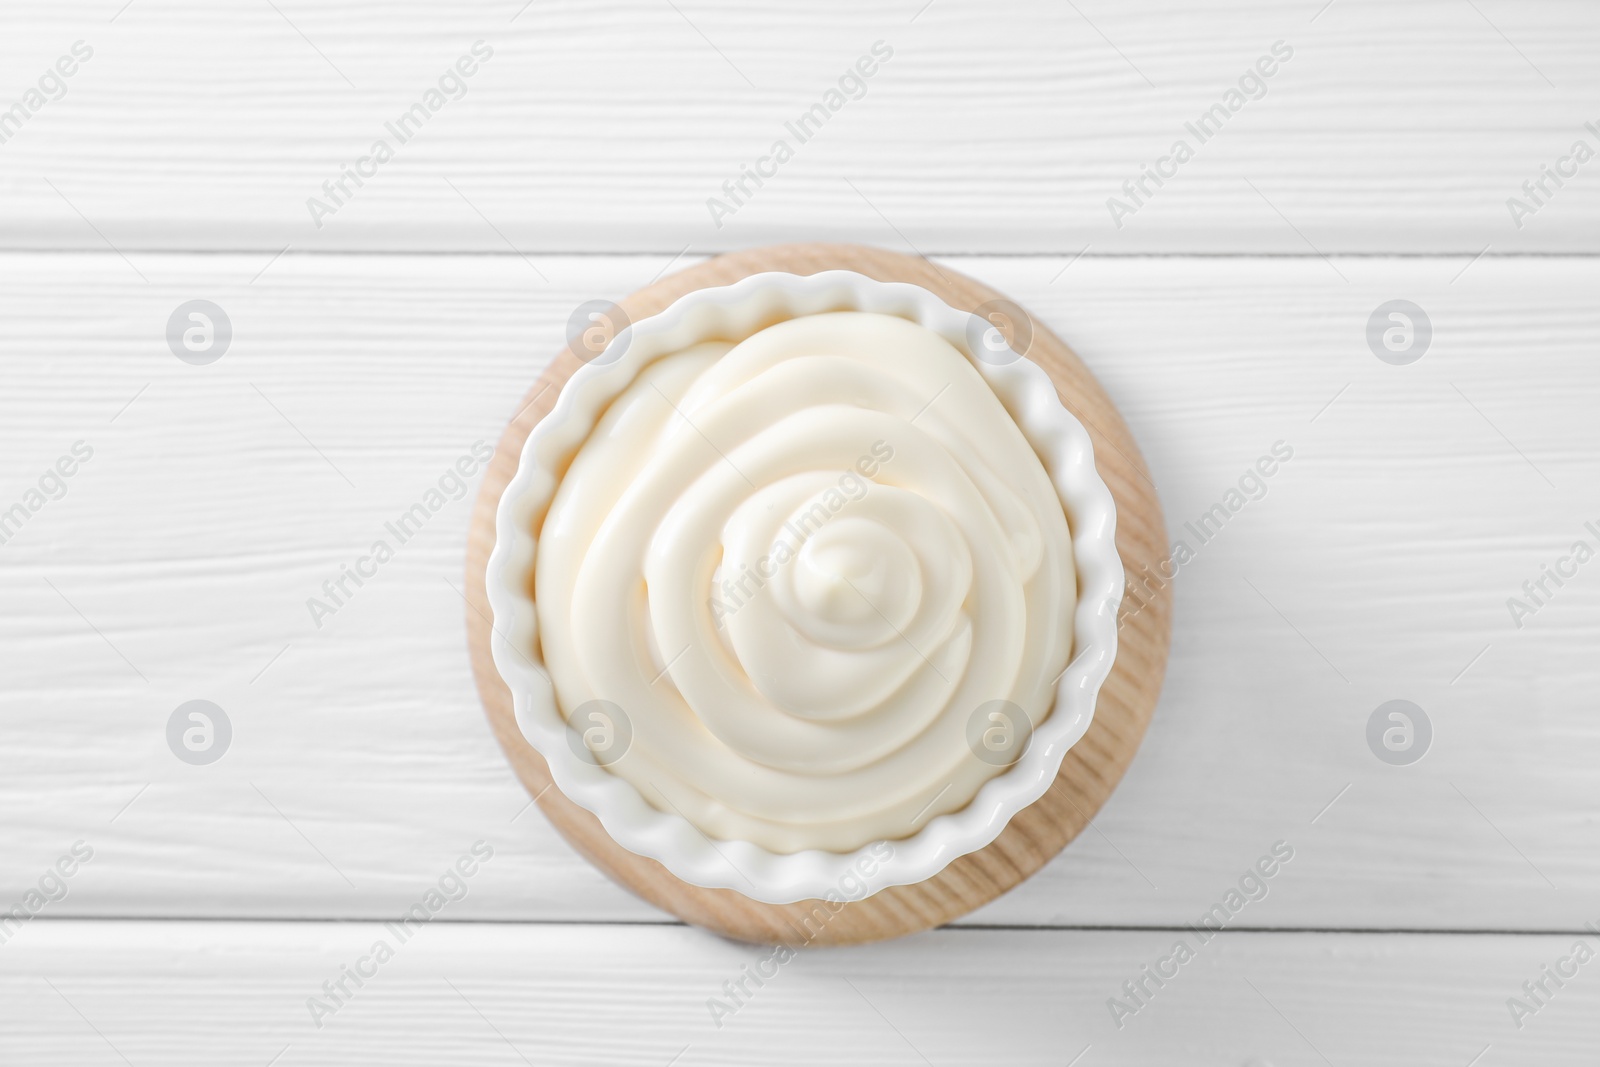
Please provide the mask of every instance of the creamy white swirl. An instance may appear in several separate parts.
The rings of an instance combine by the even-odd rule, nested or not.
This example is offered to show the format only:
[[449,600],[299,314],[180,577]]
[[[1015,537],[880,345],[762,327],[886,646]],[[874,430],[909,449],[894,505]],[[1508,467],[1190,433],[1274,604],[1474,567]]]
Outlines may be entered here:
[[711,341],[655,360],[609,406],[563,475],[538,536],[534,591],[544,658],[565,716],[604,700],[627,717],[626,754],[602,762],[663,811],[680,814],[712,838],[749,841],[780,854],[812,848],[846,852],[876,839],[907,837],[930,819],[963,807],[1004,765],[974,755],[968,731],[975,712],[996,700],[1010,701],[1037,724],[1048,714],[1069,656],[1076,591],[1069,530],[1060,500],[1018,426],[965,356],[931,330],[894,316],[841,311],[781,321],[736,344]]

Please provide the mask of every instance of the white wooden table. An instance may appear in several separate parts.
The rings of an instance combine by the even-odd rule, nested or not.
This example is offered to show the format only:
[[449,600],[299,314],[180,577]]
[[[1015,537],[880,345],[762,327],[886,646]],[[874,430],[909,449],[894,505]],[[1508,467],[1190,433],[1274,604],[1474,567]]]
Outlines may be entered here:
[[[313,6],[303,0],[18,2],[0,14],[0,515],[17,504],[0,556],[0,907],[37,916],[0,925],[0,1063],[93,1065],[966,1063],[1280,1065],[1594,1063],[1600,1054],[1600,908],[1600,564],[1570,556],[1600,528],[1600,161],[1577,161],[1574,141],[1600,151],[1600,17],[1581,2],[1076,4],[906,0],[772,7],[718,0]],[[719,1019],[707,1006],[766,954],[682,927],[604,880],[540,820],[491,739],[466,666],[460,571],[469,500],[451,500],[320,628],[305,605],[479,440],[491,444],[582,300],[617,296],[718,250],[792,239],[845,239],[924,253],[1012,294],[1078,350],[1118,402],[1150,460],[1174,537],[1196,550],[1178,577],[1172,664],[1148,740],[1090,831],[1032,881],[949,929],[872,948],[804,953]],[[1426,758],[1393,766],[1368,747],[1368,718],[1390,699],[1412,700],[1432,723]],[[191,766],[168,746],[173,709],[199,698],[224,708],[233,732],[223,759]],[[222,307],[233,335],[220,360],[191,366],[168,348],[168,317],[196,298]],[[1368,317],[1392,299],[1419,305],[1433,333],[1421,360],[1396,366],[1368,346]],[[1186,530],[1280,441],[1294,456],[1203,546]],[[1214,939],[1190,929],[1279,841],[1294,855]],[[893,54],[803,145],[787,129],[881,41]],[[388,928],[478,842],[494,852],[407,941]],[[720,224],[706,204],[783,137],[795,151]],[[322,190],[383,137],[395,151],[335,205]],[[481,42],[406,143],[387,130]],[[1196,950],[1160,987],[1144,977],[1183,938]],[[1124,191],[1159,160],[1170,177]]]

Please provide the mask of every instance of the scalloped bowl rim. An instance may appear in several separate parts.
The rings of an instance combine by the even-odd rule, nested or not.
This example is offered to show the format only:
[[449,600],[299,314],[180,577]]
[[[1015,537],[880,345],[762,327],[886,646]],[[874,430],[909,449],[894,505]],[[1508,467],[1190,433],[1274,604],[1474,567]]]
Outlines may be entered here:
[[[493,617],[491,656],[511,692],[519,731],[544,758],[563,796],[596,816],[609,836],[624,849],[660,861],[675,877],[699,887],[731,890],[772,905],[809,899],[855,900],[892,886],[923,882],[963,855],[982,849],[996,839],[1013,816],[1041,797],[1056,777],[1066,753],[1090,726],[1098,693],[1114,662],[1124,574],[1115,544],[1115,503],[1094,465],[1092,445],[1084,427],[1062,404],[1049,375],[1024,355],[1004,364],[974,359],[965,336],[973,314],[954,309],[932,292],[911,283],[883,282],[843,269],[812,274],[758,273],[728,285],[695,290],[620,332],[600,356],[578,369],[562,389],[553,410],[536,425],[522,447],[517,470],[497,505],[495,545],[487,567],[486,584]],[[562,466],[591,431],[596,417],[647,363],[708,335],[711,320],[792,318],[831,310],[878,311],[918,322],[953,343],[989,383],[1041,459],[1069,518],[1078,589],[1071,660],[1057,687],[1055,702],[1018,762],[988,781],[964,809],[936,817],[910,837],[892,841],[888,858],[877,841],[845,854],[812,849],[783,855],[745,841],[712,841],[681,816],[649,805],[632,783],[580,758],[567,744],[568,727],[541,666],[534,601],[528,590],[537,543],[532,518],[548,509]]]

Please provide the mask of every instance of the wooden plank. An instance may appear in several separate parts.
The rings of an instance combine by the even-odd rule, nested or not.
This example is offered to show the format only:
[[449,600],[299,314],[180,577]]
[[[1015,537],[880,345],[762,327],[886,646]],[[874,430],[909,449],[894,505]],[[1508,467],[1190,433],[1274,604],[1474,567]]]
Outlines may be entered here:
[[[510,0],[460,9],[412,0],[371,8],[282,4],[220,9],[201,0],[108,2],[84,8],[32,2],[8,7],[0,37],[0,106],[20,101],[79,40],[94,54],[0,145],[0,248],[344,250],[712,251],[800,238],[868,242],[932,252],[1312,252],[1600,251],[1600,163],[1571,161],[1575,141],[1600,149],[1594,63],[1600,17],[1588,4],[1310,2],[1292,9],[1258,0],[1226,0],[1196,10],[1039,0],[1002,6],[917,1],[749,6],[733,0],[532,4]],[[323,192],[381,139],[394,155],[341,194]],[[839,96],[839,81],[864,56],[875,73]],[[731,195],[722,188],[758,165],[772,176]],[[418,103],[429,117],[420,129],[387,127]],[[795,133],[789,127],[819,104],[827,122]],[[475,73],[438,88],[462,56]],[[1533,214],[1514,217],[1509,198],[1520,197]],[[1141,168],[1168,172],[1158,187]],[[1541,167],[1568,173],[1557,187]],[[1174,162],[1180,139],[1194,157]]]
[[[668,267],[666,257],[394,257],[140,256],[148,285],[114,254],[0,256],[9,327],[0,339],[0,511],[18,501],[80,439],[95,453],[0,551],[0,858],[0,901],[15,901],[77,839],[97,849],[51,915],[370,917],[392,916],[477,839],[497,849],[458,911],[471,918],[622,919],[655,916],[570,852],[532,810],[487,729],[468,671],[458,583],[469,503],[453,499],[319,630],[305,606],[479,440],[491,443],[583,299],[632,291]],[[973,917],[983,923],[1172,924],[1194,921],[1279,839],[1297,850],[1248,925],[1573,930],[1590,918],[1600,873],[1591,843],[1600,789],[1600,725],[1591,713],[1599,572],[1586,565],[1517,629],[1505,603],[1599,521],[1595,263],[1581,259],[1392,259],[1322,260],[1022,258],[956,259],[956,268],[1015,296],[1079,352],[1124,413],[1149,462],[1175,539],[1281,440],[1295,455],[1179,572],[1169,681],[1144,746],[1094,827],[1034,879]],[[1426,357],[1408,367],[1381,363],[1365,344],[1367,318],[1380,303],[1403,296],[1425,307],[1436,331]],[[168,315],[194,297],[223,304],[235,326],[231,349],[209,367],[179,362],[163,338]],[[1432,751],[1409,768],[1381,764],[1364,740],[1369,715],[1395,697],[1421,704],[1433,722]],[[170,752],[164,730],[177,705],[200,697],[226,708],[235,736],[221,762],[191,767]]]
[[[107,1063],[276,1064],[287,1067],[366,1062],[402,1065],[446,1062],[679,1065],[830,1062],[1079,1064],[1394,1064],[1591,1063],[1600,1023],[1600,964],[1571,959],[1578,935],[1472,936],[1223,933],[1202,944],[1193,932],[942,931],[879,946],[808,952],[789,960],[683,928],[507,926],[439,922],[415,929],[406,942],[380,924],[39,922],[27,927],[0,951],[0,985],[9,1006],[0,1048],[6,1062],[96,1066]],[[1170,956],[1179,939],[1191,946],[1192,959],[1162,965],[1172,977],[1117,1023],[1107,1001],[1132,1002],[1122,987]],[[1563,960],[1575,973],[1516,1025],[1506,1002]],[[359,965],[367,975],[359,987],[346,978],[339,1004],[322,989]],[[723,986],[743,979],[748,995],[730,996]],[[381,940],[393,955],[379,963],[374,948]],[[746,974],[767,974],[759,987]]]

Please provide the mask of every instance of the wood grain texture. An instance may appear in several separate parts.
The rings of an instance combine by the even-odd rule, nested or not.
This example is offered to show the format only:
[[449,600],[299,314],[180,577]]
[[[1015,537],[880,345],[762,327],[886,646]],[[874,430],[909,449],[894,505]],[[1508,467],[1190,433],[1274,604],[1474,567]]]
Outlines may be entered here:
[[[608,881],[536,815],[482,718],[466,654],[460,564],[471,504],[464,489],[321,629],[304,604],[507,416],[580,300],[629,293],[711,252],[793,240],[861,241],[935,256],[1024,303],[1080,354],[1136,432],[1177,540],[1278,440],[1296,455],[1180,572],[1167,686],[1148,738],[1119,790],[1059,861],[960,923],[1175,925],[1196,921],[1275,840],[1297,854],[1241,925],[1406,930],[1579,930],[1600,898],[1599,564],[1588,563],[1516,627],[1506,605],[1600,520],[1597,262],[1501,253],[1600,252],[1600,162],[1567,177],[1517,226],[1507,204],[1600,126],[1600,12],[1579,0],[1132,3],[656,0],[210,4],[197,0],[16,1],[0,9],[0,249],[94,253],[0,255],[0,515],[81,439],[95,454],[0,552],[0,907],[19,900],[77,839],[97,851],[40,919],[0,946],[0,1062],[65,1064],[574,1063],[1069,1062],[1238,1065],[1591,1063],[1597,1038],[1592,966],[1518,1031],[1504,1001],[1570,945],[1570,934],[1226,934],[1119,1032],[1103,1001],[1168,944],[1162,931],[947,930],[881,946],[805,954],[719,1031],[704,1003],[757,952],[675,927],[432,925],[358,1002],[315,1031],[303,1001],[372,944],[364,924],[77,922],[63,916],[394,918],[477,840],[496,848],[447,918],[633,921],[665,916]],[[496,50],[469,85],[319,229],[306,205],[480,38]],[[1118,229],[1107,205],[1280,39],[1295,56]],[[879,39],[896,55],[720,227],[707,206]],[[231,353],[207,369],[180,365],[161,338],[174,306],[195,296],[221,301],[237,326]],[[1363,339],[1373,308],[1396,297],[1422,303],[1437,328],[1431,353],[1410,368],[1378,364]],[[179,763],[162,737],[173,706],[198,696],[224,705],[236,732],[226,758],[207,768]],[[1375,760],[1363,736],[1373,707],[1397,696],[1421,703],[1435,725],[1427,758],[1402,769]],[[4,115],[80,39],[96,54],[14,137]],[[366,250],[494,253],[474,256],[314,255]]]
[[[1216,0],[1201,5],[893,0],[749,5],[735,0],[494,3],[454,6],[411,0],[356,5],[266,4],[221,7],[199,0],[64,5],[28,0],[0,13],[1,101],[8,107],[78,39],[94,48],[94,57],[0,149],[0,245],[6,248],[312,250],[718,251],[797,239],[854,241],[933,253],[1202,251],[1231,253],[1600,251],[1600,177],[1587,165],[1518,226],[1505,203],[1584,138],[1594,149],[1600,14],[1580,0],[1529,5],[1497,0],[1423,2]],[[386,130],[480,39],[494,55],[404,144]],[[878,40],[894,55],[805,143],[787,130]],[[1204,144],[1184,127],[1219,103],[1279,40],[1294,53]],[[396,152],[318,228],[307,205],[383,137]],[[1116,226],[1107,203],[1182,138],[1196,154]],[[784,138],[795,153],[729,217],[714,219],[706,203]]]
[[[497,671],[491,654],[492,616],[485,583],[500,498],[515,474],[524,444],[538,422],[554,409],[561,390],[583,363],[568,347],[559,352],[521,399],[480,485],[466,547],[467,632],[478,689],[496,734],[526,788],[567,840],[616,880],[642,897],[685,920],[744,941],[801,945],[857,944],[915,933],[947,922],[990,902],[1036,872],[1080,833],[1108,799],[1133,758],[1160,693],[1170,641],[1171,586],[1145,598],[1119,629],[1116,661],[1100,692],[1090,729],[1069,751],[1046,794],[1013,818],[998,838],[979,851],[960,856],[933,877],[912,885],[889,887],[864,900],[832,905],[813,899],[786,905],[765,904],[732,890],[706,889],[681,881],[655,860],[633,854],[613,841],[593,814],[573,803],[555,786],[545,761],[522,736],[515,719],[511,694]],[[1051,375],[1060,395],[1091,435],[1097,469],[1117,500],[1117,547],[1127,574],[1154,569],[1165,552],[1165,526],[1155,488],[1133,437],[1108,397],[1073,352],[1041,324],[1032,329],[1026,355]],[[657,314],[690,291],[726,285],[767,270],[806,275],[834,269],[852,270],[881,281],[918,284],[957,309],[971,311],[1006,296],[952,270],[921,259],[855,245],[799,244],[732,253],[678,272],[618,301],[632,323]]]
[[[769,953],[681,928],[465,924],[435,921],[403,944],[381,924],[36,922],[0,949],[0,993],[8,1003],[0,1056],[6,1063],[91,1067],[124,1062],[192,1067],[231,1063],[287,1067],[375,1062],[402,1067],[455,1063],[665,1066],[848,1063],[967,1065],[1079,1065],[1264,1064],[1282,1067],[1457,1065],[1590,1065],[1600,1030],[1600,979],[1589,962],[1518,1030],[1505,1003],[1542,967],[1570,954],[1579,935],[1221,934],[1202,946],[1145,1004],[1118,1029],[1106,1003],[1184,937],[1195,946],[1195,934],[1169,931],[940,931],[889,944],[804,954],[774,967],[760,988],[746,977]],[[306,1001],[366,957],[381,938],[396,950],[318,1029]],[[732,1013],[713,1018],[709,1000],[735,1005],[723,985],[743,979],[748,994]]]
[[[79,438],[96,454],[0,553],[0,903],[16,900],[78,838],[98,849],[54,915],[389,918],[478,838],[497,848],[459,909],[463,918],[630,920],[663,917],[594,870],[537,816],[486,725],[469,670],[460,576],[471,498],[454,499],[319,630],[305,606],[479,440],[492,445],[583,299],[627,294],[672,271],[671,256],[535,258],[476,257],[132,255],[149,284],[112,254],[0,255],[0,506],[9,507]],[[1129,422],[1158,486],[1173,539],[1187,536],[1197,555],[1177,576],[1168,682],[1137,761],[1087,832],[1029,881],[962,922],[1171,926],[1195,920],[1277,839],[1298,855],[1247,923],[1267,927],[1577,930],[1600,897],[1600,721],[1592,712],[1600,677],[1600,574],[1590,562],[1518,630],[1505,603],[1600,518],[1600,376],[1593,358],[1600,265],[1588,260],[1341,259],[1342,278],[1319,259],[1129,259],[968,257],[939,262],[1012,296],[1072,346]],[[236,326],[232,349],[209,368],[179,363],[162,337],[173,308],[197,296],[222,303]],[[162,736],[173,708],[198,696],[222,704],[234,722],[233,748],[210,768],[178,763]],[[1436,727],[1431,752],[1411,768],[1381,765],[1364,741],[1368,715],[1396,696],[1420,703]],[[1380,364],[1363,337],[1372,309],[1399,296],[1423,305],[1436,328],[1430,353],[1409,368]],[[1296,454],[1208,544],[1184,533],[1279,439]]]

